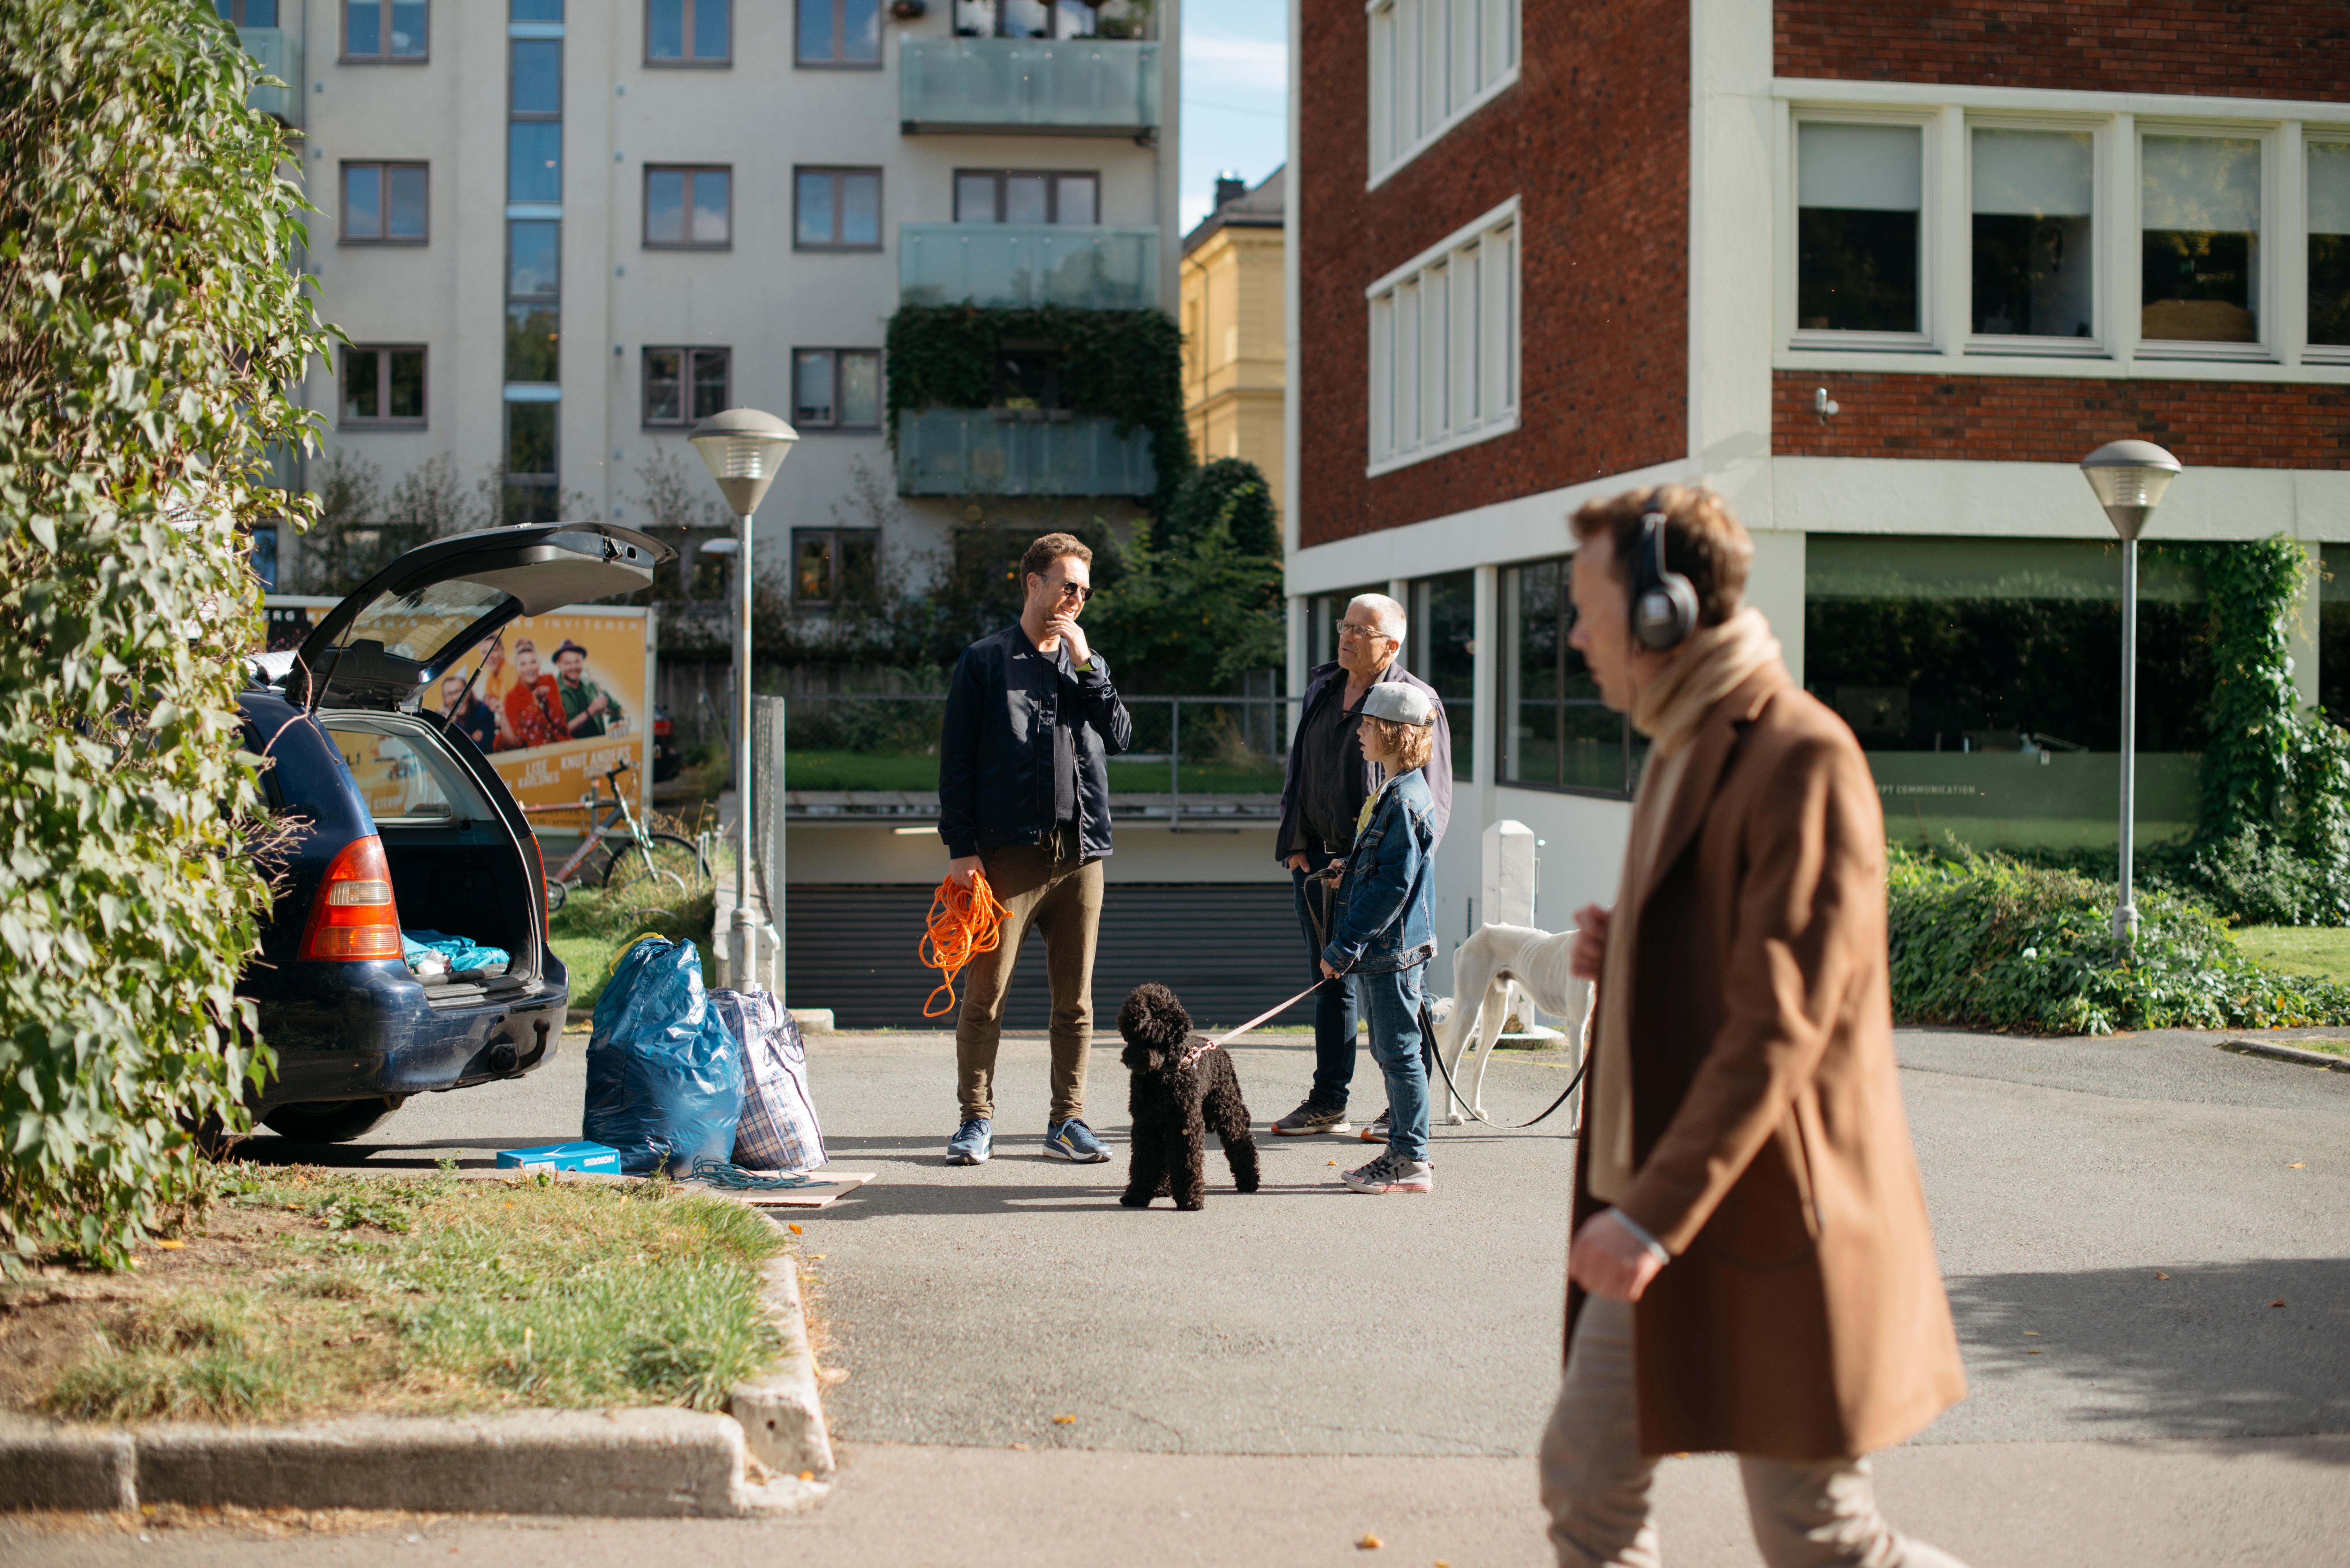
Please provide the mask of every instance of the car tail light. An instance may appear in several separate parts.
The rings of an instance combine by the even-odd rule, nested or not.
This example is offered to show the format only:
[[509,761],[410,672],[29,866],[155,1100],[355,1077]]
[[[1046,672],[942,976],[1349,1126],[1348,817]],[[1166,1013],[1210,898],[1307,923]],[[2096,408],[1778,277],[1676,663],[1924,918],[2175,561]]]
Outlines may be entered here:
[[659,738],[668,738],[673,733],[672,722],[668,717],[656,717],[653,726],[653,733]]
[[347,961],[400,958],[402,944],[387,860],[379,836],[368,836],[348,843],[334,858],[315,898],[299,955],[306,960]]

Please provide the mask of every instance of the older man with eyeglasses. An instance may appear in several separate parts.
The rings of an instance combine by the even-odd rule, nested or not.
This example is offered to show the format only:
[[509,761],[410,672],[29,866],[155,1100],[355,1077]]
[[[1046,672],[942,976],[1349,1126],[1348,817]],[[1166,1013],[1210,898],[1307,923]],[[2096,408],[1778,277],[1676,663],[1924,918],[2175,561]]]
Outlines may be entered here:
[[1129,749],[1132,724],[1103,659],[1077,625],[1091,589],[1091,549],[1073,535],[1055,533],[1035,539],[1022,557],[1024,606],[1019,622],[967,648],[957,665],[947,701],[941,748],[940,831],[951,857],[949,876],[965,887],[981,869],[1006,912],[999,946],[972,961],[956,1031],[961,1123],[945,1153],[950,1165],[981,1165],[992,1155],[993,1089],[1005,995],[1024,937],[1031,926],[1043,932],[1050,991],[1051,1105],[1043,1152],[1048,1158],[1096,1164],[1111,1157],[1082,1118],[1091,1021],[1090,987],[1103,888],[1102,860],[1113,852],[1106,759]]
[[[1426,691],[1434,708],[1434,746],[1423,774],[1433,801],[1431,819],[1440,842],[1450,816],[1452,778],[1448,718],[1432,687],[1403,669],[1399,659],[1408,627],[1403,606],[1383,594],[1355,596],[1336,627],[1337,659],[1311,670],[1287,763],[1275,857],[1292,870],[1297,916],[1307,948],[1309,978],[1318,977],[1334,906],[1326,870],[1344,862],[1351,849],[1364,805],[1379,787],[1378,769],[1365,757],[1357,738],[1361,703],[1375,683],[1399,681]],[[1346,1115],[1356,1061],[1358,1002],[1351,976],[1324,979],[1315,996],[1316,1064],[1306,1099],[1272,1126],[1281,1136],[1336,1135],[1354,1131]],[[1385,1138],[1385,1111],[1364,1137]]]

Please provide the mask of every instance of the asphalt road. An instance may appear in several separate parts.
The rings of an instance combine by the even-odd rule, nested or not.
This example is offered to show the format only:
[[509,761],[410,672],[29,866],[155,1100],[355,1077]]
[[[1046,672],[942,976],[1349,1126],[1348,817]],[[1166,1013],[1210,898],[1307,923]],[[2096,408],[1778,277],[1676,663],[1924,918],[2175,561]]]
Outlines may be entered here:
[[[1121,1210],[1124,1078],[1110,1050],[1095,1052],[1091,1119],[1118,1150],[1117,1164],[1077,1168],[1038,1158],[1046,1090],[1042,1041],[1006,1041],[996,1160],[955,1170],[938,1158],[953,1122],[951,1044],[941,1035],[820,1038],[811,1065],[836,1163],[879,1179],[801,1223],[841,1381],[827,1400],[845,1462],[837,1496],[808,1519],[762,1525],[452,1521],[277,1544],[217,1530],[159,1532],[151,1545],[100,1531],[32,1537],[0,1526],[0,1558],[64,1562],[370,1560],[419,1547],[586,1568],[677,1548],[721,1562],[1028,1563],[1055,1547],[1106,1562],[1360,1560],[1352,1540],[1374,1529],[1405,1562],[1543,1563],[1529,1458],[1556,1381],[1570,1144],[1555,1129],[1440,1128],[1433,1196],[1366,1199],[1337,1186],[1336,1167],[1370,1152],[1355,1140],[1267,1140],[1265,1191],[1244,1198],[1216,1179],[1202,1213]],[[2053,1042],[1904,1031],[1903,1083],[1970,1372],[1970,1397],[1878,1466],[1888,1513],[1975,1563],[2332,1563],[2350,1552],[2350,1075],[2215,1050],[2209,1035]],[[346,1157],[385,1168],[577,1136],[583,1040],[572,1035],[549,1068],[524,1082],[414,1102]],[[1730,1462],[1700,1458],[1665,1467],[1662,1522],[1675,1563],[1752,1563]],[[1296,1103],[1311,1064],[1305,1041],[1276,1036],[1235,1052],[1259,1123]],[[1487,1108],[1503,1121],[1529,1116],[1565,1083],[1557,1061],[1504,1054],[1487,1081]],[[1357,1083],[1358,1115],[1382,1103],[1367,1056]]]

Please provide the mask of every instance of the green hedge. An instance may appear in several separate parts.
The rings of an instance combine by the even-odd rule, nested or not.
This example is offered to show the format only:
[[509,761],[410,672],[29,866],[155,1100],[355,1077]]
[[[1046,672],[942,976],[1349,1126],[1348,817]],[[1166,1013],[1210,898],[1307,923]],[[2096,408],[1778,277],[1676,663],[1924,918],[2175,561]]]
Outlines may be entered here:
[[1971,851],[1921,852],[1897,845],[1889,850],[1888,897],[1893,1009],[1897,1021],[2054,1034],[2096,1034],[2147,1028],[2262,1028],[2350,1024],[2350,986],[2282,974],[2254,964],[2237,951],[2220,918],[2197,900],[2156,890],[2138,893],[2141,926],[2134,952],[2124,953],[2109,938],[2115,888],[2074,872]]

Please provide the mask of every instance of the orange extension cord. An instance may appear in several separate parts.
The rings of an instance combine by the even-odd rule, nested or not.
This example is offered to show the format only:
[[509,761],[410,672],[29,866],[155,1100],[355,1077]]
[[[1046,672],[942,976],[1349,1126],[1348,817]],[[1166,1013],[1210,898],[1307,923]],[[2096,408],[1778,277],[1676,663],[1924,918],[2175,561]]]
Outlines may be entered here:
[[[953,987],[957,975],[975,956],[996,950],[1008,912],[994,897],[983,872],[974,869],[969,888],[958,885],[951,876],[941,881],[933,897],[923,936],[918,943],[918,957],[923,965],[942,971],[943,979],[925,1001],[924,1018],[942,1017],[956,1008]],[[932,1008],[941,992],[947,998],[942,1007]]]

